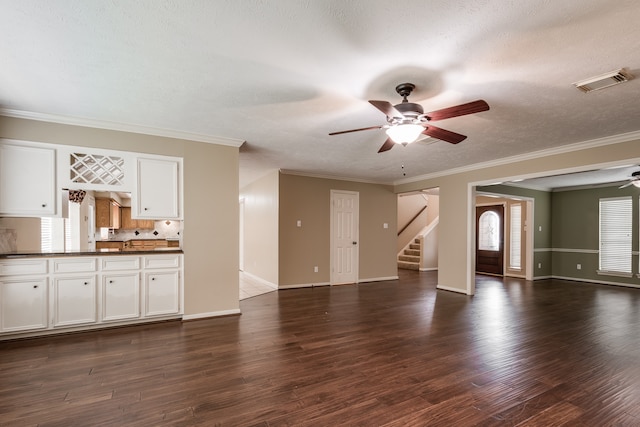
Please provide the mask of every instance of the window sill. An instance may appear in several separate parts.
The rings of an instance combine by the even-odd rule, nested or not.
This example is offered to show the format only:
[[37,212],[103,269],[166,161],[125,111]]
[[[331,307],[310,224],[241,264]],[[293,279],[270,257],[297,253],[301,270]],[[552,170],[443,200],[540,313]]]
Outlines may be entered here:
[[631,273],[608,271],[597,270],[597,274],[600,275],[612,276],[619,277],[629,278],[633,278],[633,274]]

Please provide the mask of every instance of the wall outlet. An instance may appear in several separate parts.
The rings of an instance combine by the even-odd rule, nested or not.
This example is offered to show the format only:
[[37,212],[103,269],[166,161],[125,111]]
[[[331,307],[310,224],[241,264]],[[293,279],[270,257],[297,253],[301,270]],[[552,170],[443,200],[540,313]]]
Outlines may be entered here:
[[297,220],[296,225],[298,226],[296,227],[301,227],[301,220]]
[[383,227],[384,229],[388,229],[388,223],[383,223]]
[[538,268],[539,270],[542,266],[542,263],[538,263]]
[[577,270],[581,270],[581,264],[577,264],[576,266]]
[[539,226],[538,229],[540,233],[542,230],[542,226]]
[[318,271],[318,266],[314,266],[314,272],[317,273]]

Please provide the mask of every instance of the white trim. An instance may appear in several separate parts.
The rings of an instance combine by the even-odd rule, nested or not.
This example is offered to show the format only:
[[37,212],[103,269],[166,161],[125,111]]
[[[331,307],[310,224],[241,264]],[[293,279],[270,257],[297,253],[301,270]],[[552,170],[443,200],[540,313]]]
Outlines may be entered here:
[[534,276],[533,280],[535,281],[538,280],[543,280],[552,279],[555,277],[550,275],[549,275],[547,276]]
[[593,284],[618,286],[634,288],[640,288],[640,285],[630,284],[629,283],[617,282],[593,280],[581,278],[577,278],[560,276],[554,276],[551,278],[559,280],[565,280],[577,282],[584,282]]
[[534,253],[541,252],[551,252],[554,250],[551,248],[534,248],[533,251]]
[[260,283],[269,287],[275,290],[279,289],[278,288],[278,285],[274,283],[268,281],[258,276],[254,275],[251,273],[245,271],[241,271],[240,273],[245,276]]
[[388,185],[392,185],[386,181],[374,180],[370,180],[351,177],[346,177],[334,175],[314,173],[307,172],[294,170],[284,169],[279,169],[279,172],[283,174],[315,178],[331,180],[366,183],[373,184]]
[[462,289],[458,288],[454,288],[442,285],[437,285],[435,289],[449,291],[465,295],[472,295],[466,291]]
[[594,249],[582,249],[562,248],[551,248],[551,252],[570,253],[579,253],[594,254],[598,254],[600,250]]
[[309,288],[325,286],[330,286],[330,282],[321,282],[319,283],[295,284],[289,285],[280,285],[278,288],[279,290],[288,289]]
[[[632,132],[570,144],[560,146],[549,149],[540,150],[523,154],[475,164],[432,173],[410,178],[394,181],[393,185],[407,184],[435,178],[478,170],[523,161],[567,153],[579,150],[584,150],[609,145],[632,141],[640,138],[640,130]],[[548,171],[544,171],[543,175],[537,174],[534,176],[539,176],[548,175]]]
[[631,273],[622,272],[610,271],[600,270],[596,270],[597,275],[609,276],[627,278],[633,278],[633,274]]
[[208,143],[236,147],[240,147],[246,141],[238,139],[199,134],[173,130],[130,124],[83,118],[31,112],[4,108],[0,108],[0,115],[2,116],[47,122],[70,125],[102,129],[134,133]]
[[428,268],[420,268],[419,271],[437,271],[438,269],[438,267],[432,267]]
[[182,318],[183,321],[188,320],[192,320],[208,318],[233,315],[241,314],[240,309],[232,309],[230,310],[226,310],[211,312],[207,312],[187,315],[183,315]]
[[399,276],[390,276],[388,277],[379,277],[373,278],[359,279],[358,284],[368,283],[371,282],[390,281],[395,280],[399,280]]

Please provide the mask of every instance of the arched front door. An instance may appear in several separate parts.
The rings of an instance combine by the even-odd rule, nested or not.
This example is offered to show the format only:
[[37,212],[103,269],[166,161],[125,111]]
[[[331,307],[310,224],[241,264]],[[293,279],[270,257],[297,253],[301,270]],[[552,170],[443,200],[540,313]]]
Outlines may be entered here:
[[501,205],[487,206],[476,207],[476,272],[503,275],[504,245],[504,207]]

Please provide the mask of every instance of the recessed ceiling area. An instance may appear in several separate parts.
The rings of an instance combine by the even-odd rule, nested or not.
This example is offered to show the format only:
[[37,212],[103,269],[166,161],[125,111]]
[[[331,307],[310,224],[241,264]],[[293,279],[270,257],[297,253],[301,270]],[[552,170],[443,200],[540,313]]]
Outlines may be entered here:
[[[0,0],[0,114],[111,128],[132,129],[159,135],[175,135],[206,142],[245,141],[240,150],[240,187],[275,169],[386,184],[571,144],[640,131],[640,78],[590,93],[577,91],[573,83],[621,68],[640,76],[640,3],[634,0],[607,1],[587,0],[576,2],[521,1],[471,2],[464,0],[442,2],[370,0],[282,1],[263,2],[252,0],[223,1],[191,0],[128,1],[42,0],[18,1]],[[400,101],[394,87],[406,81],[416,85],[410,100],[432,111],[480,99],[487,101],[490,111],[439,121],[438,126],[469,137],[457,145],[431,138],[381,153],[376,152],[387,138],[383,128],[329,137],[329,132],[386,124],[385,117],[368,100]]]

